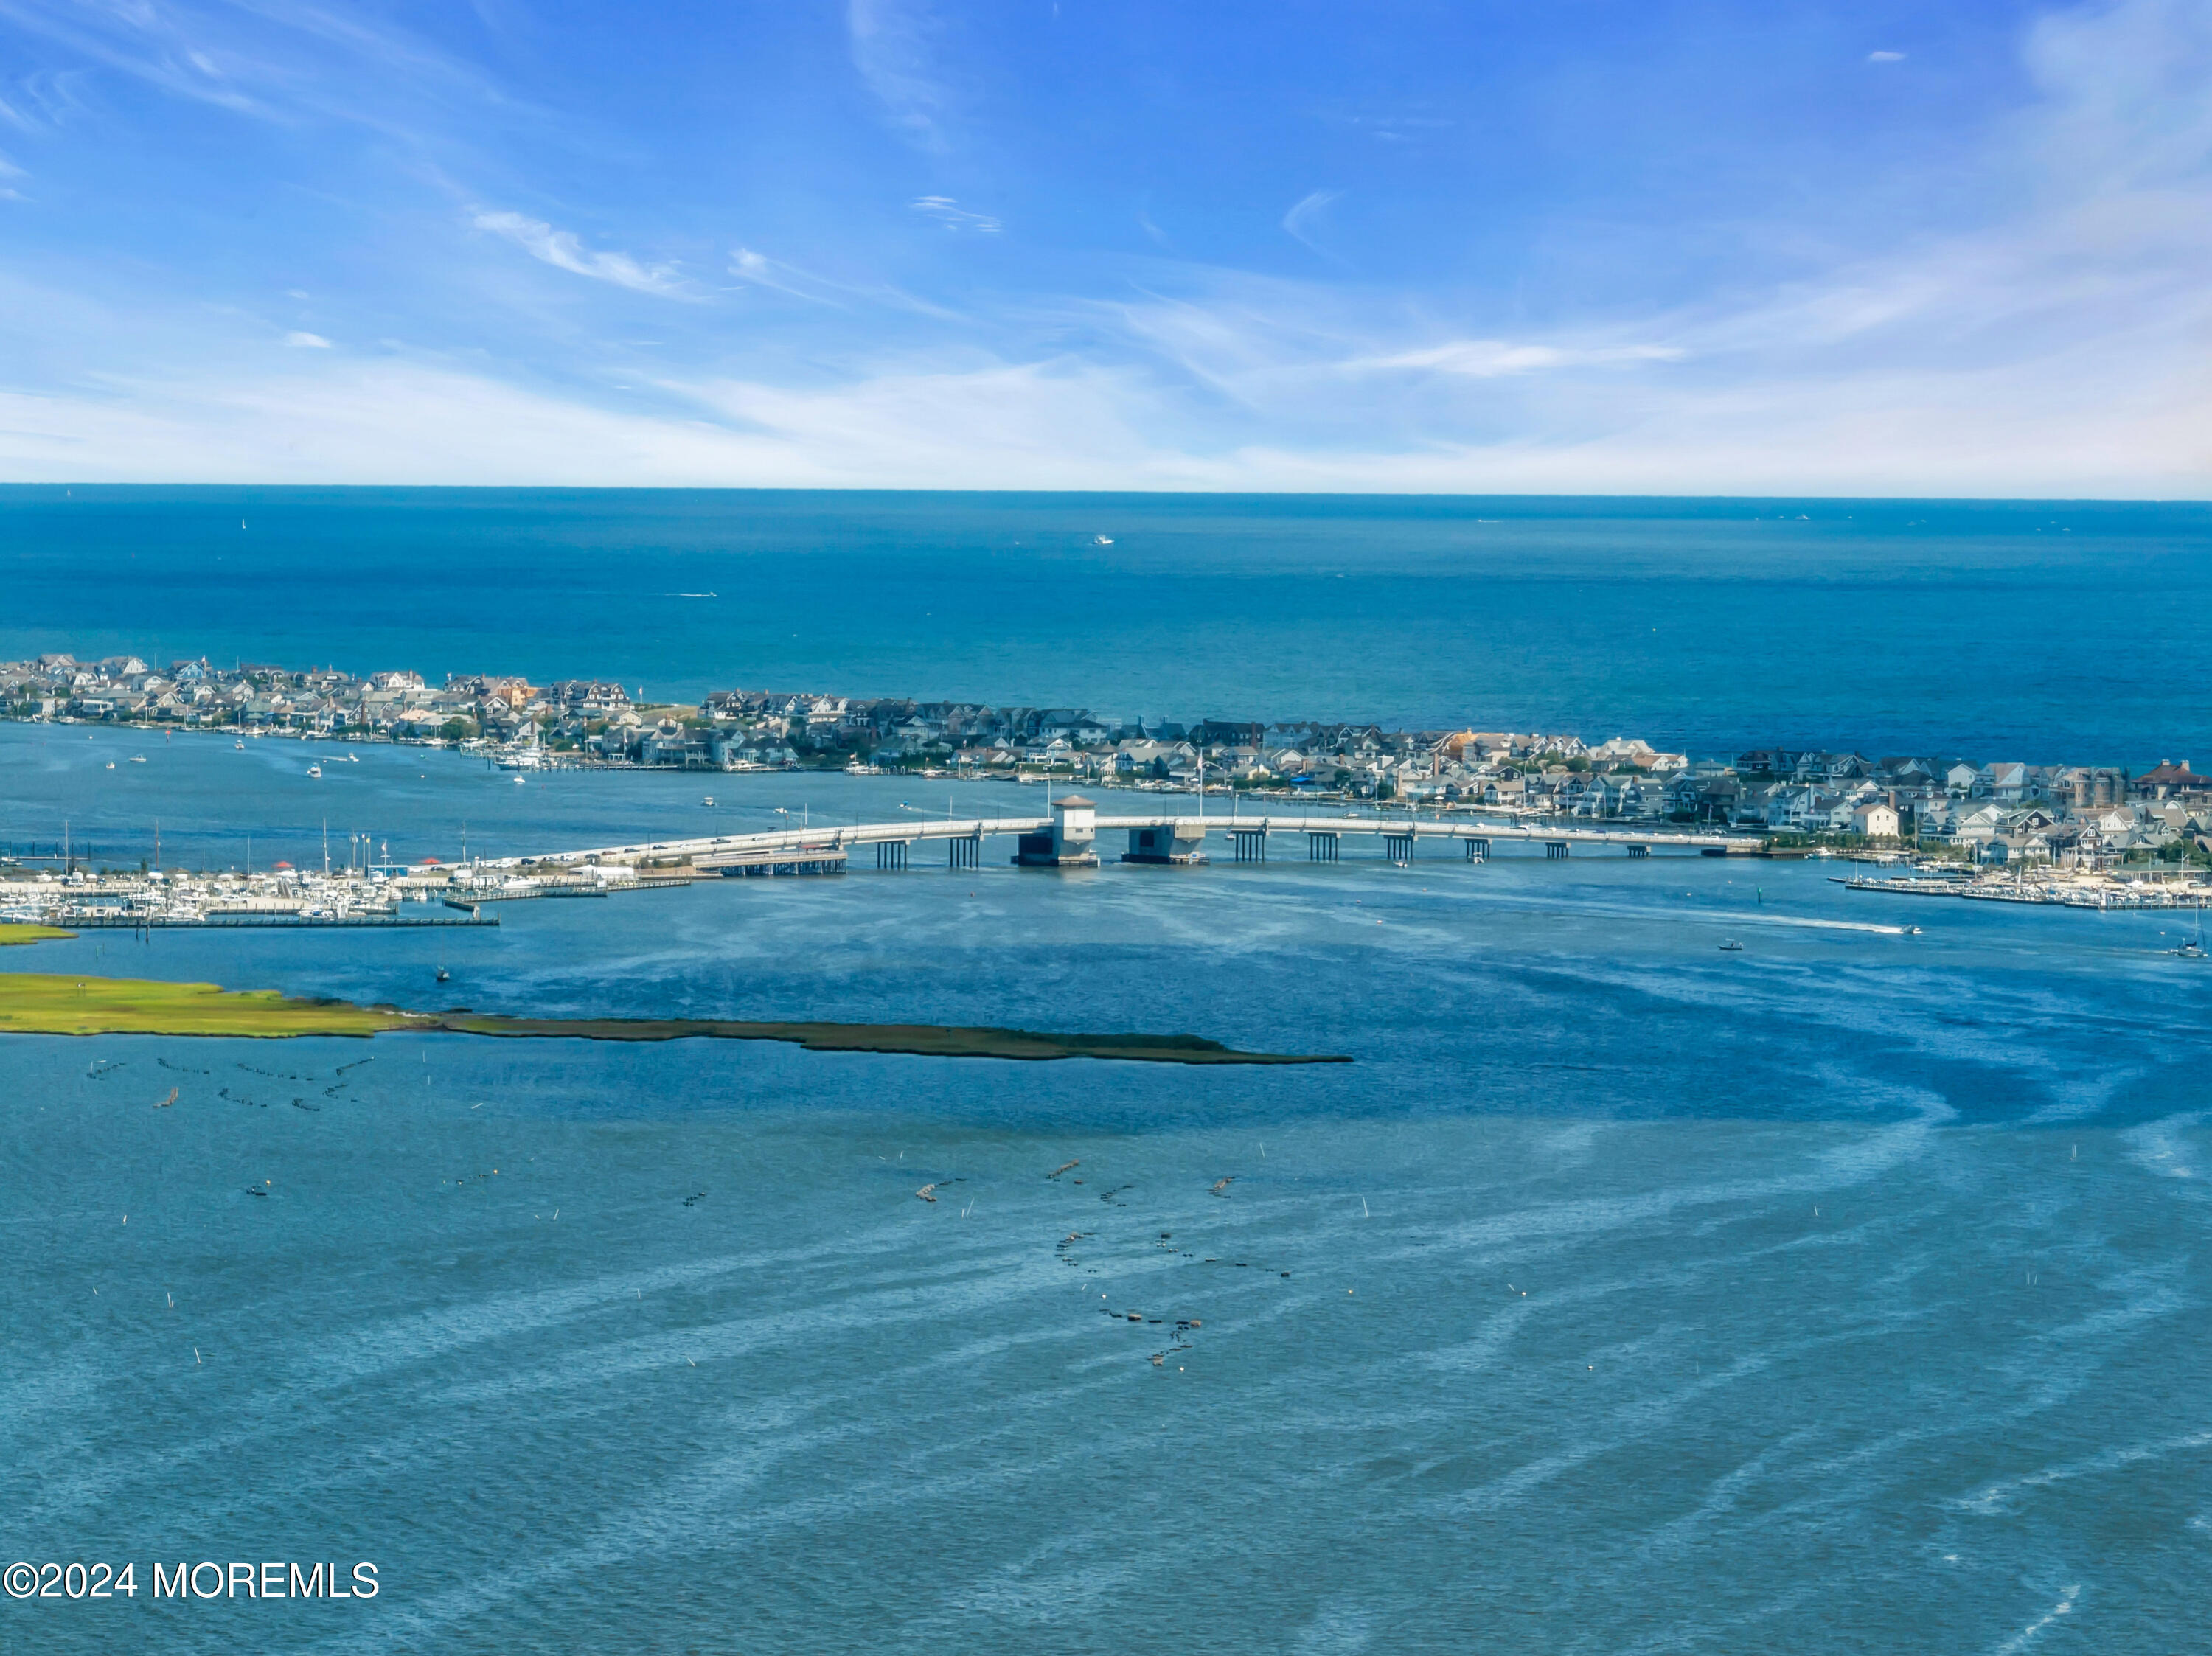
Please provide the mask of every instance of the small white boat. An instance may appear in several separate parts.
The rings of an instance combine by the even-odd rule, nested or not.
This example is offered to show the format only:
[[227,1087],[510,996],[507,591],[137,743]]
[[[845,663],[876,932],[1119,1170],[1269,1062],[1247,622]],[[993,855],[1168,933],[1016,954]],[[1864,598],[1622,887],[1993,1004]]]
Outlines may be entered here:
[[514,779],[515,786],[525,786],[526,779],[518,776],[513,779]]
[[104,768],[109,770],[112,770],[116,767],[113,761],[109,761],[105,763]]
[[714,796],[710,795],[703,797],[702,802],[702,806],[711,808],[714,806],[715,803]]
[[318,764],[308,767],[307,774],[312,778],[320,779],[323,773],[321,766]]
[[245,744],[242,739],[234,741],[234,749],[243,751],[245,748]]
[[137,755],[131,757],[128,762],[135,764],[144,764],[149,762],[145,755]]

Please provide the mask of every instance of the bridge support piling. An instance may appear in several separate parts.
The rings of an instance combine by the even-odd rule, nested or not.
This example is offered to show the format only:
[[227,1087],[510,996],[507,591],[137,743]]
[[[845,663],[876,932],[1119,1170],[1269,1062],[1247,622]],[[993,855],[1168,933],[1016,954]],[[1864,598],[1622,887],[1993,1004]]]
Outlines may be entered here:
[[1120,859],[1126,864],[1186,866],[1204,864],[1207,859],[1203,849],[1204,826],[1193,820],[1170,820],[1128,829],[1128,849]]
[[1632,859],[1648,858],[1650,853],[1650,848],[1648,845],[1639,844],[1630,844],[1626,848],[1626,855]]
[[879,870],[906,870],[908,861],[908,842],[901,840],[878,842],[877,848],[877,865]]
[[979,868],[981,836],[976,834],[948,840],[948,868],[953,870]]
[[1235,828],[1231,830],[1234,848],[1234,860],[1237,862],[1261,862],[1265,860],[1266,833],[1264,829]]
[[1340,836],[1333,833],[1309,831],[1310,861],[1334,863],[1340,860]]
[[1482,863],[1489,860],[1492,850],[1492,841],[1486,838],[1468,838],[1463,841],[1467,860],[1473,863]]
[[1546,853],[1547,859],[1565,859],[1570,854],[1571,842],[1561,840],[1546,841]]
[[1387,858],[1395,864],[1401,866],[1409,864],[1414,855],[1415,835],[1410,832],[1400,833],[1387,833],[1382,836]]

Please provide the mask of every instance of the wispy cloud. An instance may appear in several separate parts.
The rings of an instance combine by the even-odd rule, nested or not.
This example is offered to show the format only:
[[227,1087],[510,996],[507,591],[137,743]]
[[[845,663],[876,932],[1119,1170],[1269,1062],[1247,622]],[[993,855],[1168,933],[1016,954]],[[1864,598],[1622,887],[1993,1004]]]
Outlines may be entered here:
[[936,220],[950,230],[994,234],[1002,229],[1001,221],[994,216],[960,208],[954,198],[932,195],[917,198],[910,204],[914,209]]
[[666,264],[646,265],[624,252],[595,251],[586,248],[574,233],[554,228],[550,224],[511,211],[478,212],[472,220],[476,227],[504,237],[538,260],[571,273],[641,292],[667,297],[688,297],[674,266]]
[[966,319],[958,313],[885,282],[837,280],[742,246],[732,250],[728,272],[747,285],[781,294],[811,303],[846,310],[860,306],[879,307],[956,322]]
[[138,80],[177,97],[220,106],[237,113],[264,115],[273,112],[265,104],[216,70],[205,36],[222,25],[185,8],[130,3],[100,6],[57,5],[51,0],[10,0],[4,9],[6,17],[20,29],[47,39],[88,61]]
[[729,272],[748,284],[816,303],[842,306],[841,301],[823,290],[830,285],[787,263],[777,260],[741,246],[732,252]]
[[434,106],[454,111],[497,103],[513,116],[524,107],[473,66],[347,0],[230,0],[229,3],[170,0],[0,0],[0,20],[81,61],[67,69],[42,69],[19,83],[23,97],[15,107],[0,102],[0,118],[28,127],[56,125],[84,106],[75,85],[88,66],[134,80],[172,97],[288,127],[319,118],[366,127],[412,142],[420,136],[422,112]]
[[1907,54],[1899,52],[1881,50],[1869,52],[1866,61],[1872,63],[1883,64],[1904,61]]
[[879,101],[896,130],[920,148],[937,152],[946,147],[945,123],[952,99],[936,67],[935,39],[944,26],[919,0],[848,0],[847,25],[851,58],[864,83]]
[[1294,239],[1325,258],[1335,259],[1339,257],[1315,239],[1327,209],[1343,197],[1343,191],[1322,189],[1312,191],[1297,203],[1286,212],[1281,221],[1281,227]]
[[319,335],[304,331],[293,331],[284,336],[283,344],[293,349],[331,349],[331,341]]
[[1644,344],[1567,347],[1495,340],[1456,340],[1385,355],[1346,361],[1344,366],[1351,370],[1374,369],[1427,370],[1480,379],[1530,373],[1554,368],[1679,361],[1687,353],[1679,345]]

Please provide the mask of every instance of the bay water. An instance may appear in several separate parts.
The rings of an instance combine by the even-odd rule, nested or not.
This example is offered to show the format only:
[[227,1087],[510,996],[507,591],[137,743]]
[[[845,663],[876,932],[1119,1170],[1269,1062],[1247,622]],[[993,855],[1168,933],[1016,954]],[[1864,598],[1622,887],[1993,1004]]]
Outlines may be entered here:
[[[914,868],[503,907],[496,929],[94,934],[0,955],[0,970],[143,975],[480,1011],[892,1021],[1199,1034],[1255,1049],[1348,1054],[1351,1065],[1258,1070],[819,1054],[758,1043],[9,1038],[0,1046],[0,1561],[137,1561],[136,1599],[0,1601],[0,1650],[830,1651],[944,1647],[1053,1651],[2168,1651],[2191,1647],[2212,1601],[2207,979],[2171,919],[1848,893],[1828,864],[1674,857],[1386,860],[1347,840],[1344,859],[1077,872]],[[1277,540],[1349,507],[987,500],[813,513],[880,545],[781,547],[726,638],[691,600],[644,607],[654,557],[591,500],[532,504],[533,573],[513,536],[444,527],[384,565],[311,558],[288,579],[193,579],[196,531],[167,494],[121,501],[137,529],[26,531],[50,507],[10,506],[9,647],[97,631],[143,653],[222,628],[248,657],[600,672],[598,655],[701,688],[852,671],[872,688],[1138,706],[1429,713],[1485,685],[1526,685],[1525,725],[1610,694],[1632,728],[1750,741],[1794,717],[2104,755],[2186,744],[2202,718],[2120,650],[2188,663],[2202,638],[2157,604],[2191,579],[2187,512],[2109,508],[2106,588],[2071,548],[2031,568],[2015,546],[1867,533],[1844,575],[1607,573],[1592,541],[1553,596],[1494,627],[1419,513],[1360,517],[1367,565],[1411,648],[1349,605],[1325,649],[1326,587]],[[509,775],[447,752],[0,725],[0,841],[81,835],[118,864],[195,866],[308,863],[363,830],[404,856],[496,853],[816,821],[1041,810],[1036,789],[836,776]],[[1910,603],[1899,625],[2034,669],[1981,690],[1926,657],[1889,664],[1854,701],[1834,644],[1911,590],[1983,594],[1978,632]],[[1066,561],[1000,559],[1045,597],[945,577],[975,601],[935,631],[910,625],[920,567],[984,519],[1055,513]],[[152,1561],[373,1560],[374,1599],[149,1599]],[[1731,628],[1639,658],[1620,629],[1643,579],[1644,606],[1728,616]],[[1173,557],[1115,563],[1145,512],[1206,519]],[[281,499],[331,547],[362,548],[347,504]],[[129,543],[171,573],[166,606],[112,579]],[[1615,661],[1556,646],[1582,627],[1615,630]],[[836,646],[769,653],[769,616]],[[1716,512],[1649,534],[1720,537]],[[380,573],[421,555],[404,603]],[[1554,509],[1578,536],[1609,507]]]

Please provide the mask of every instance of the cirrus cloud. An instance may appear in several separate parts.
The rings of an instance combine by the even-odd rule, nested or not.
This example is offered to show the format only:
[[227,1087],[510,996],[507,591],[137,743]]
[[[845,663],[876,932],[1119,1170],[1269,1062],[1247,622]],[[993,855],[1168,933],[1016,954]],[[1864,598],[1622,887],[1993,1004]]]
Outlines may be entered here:
[[479,211],[472,220],[475,227],[501,236],[540,261],[571,273],[637,291],[667,297],[688,297],[672,264],[646,265],[625,252],[589,251],[576,234],[513,211]]

